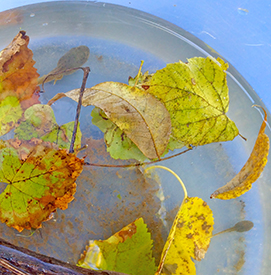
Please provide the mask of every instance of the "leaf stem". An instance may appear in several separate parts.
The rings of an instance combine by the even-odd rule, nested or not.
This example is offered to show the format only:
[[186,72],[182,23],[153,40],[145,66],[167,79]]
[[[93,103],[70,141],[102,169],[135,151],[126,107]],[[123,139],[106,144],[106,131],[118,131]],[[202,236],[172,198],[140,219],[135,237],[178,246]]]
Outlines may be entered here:
[[141,62],[138,73],[136,77],[136,81],[135,82],[134,87],[137,85],[139,78],[142,68],[142,67],[144,63],[144,62],[142,59]]
[[84,74],[81,87],[80,90],[79,98],[77,106],[76,115],[75,117],[74,128],[72,136],[71,143],[69,151],[69,153],[73,153],[74,151],[74,144],[76,137],[77,130],[78,126],[80,113],[82,104],[82,100],[86,84],[87,79],[90,71],[90,68],[88,67],[83,67],[85,68],[81,68],[84,72]]
[[175,172],[168,168],[164,166],[156,165],[158,166],[153,166],[146,168],[144,172],[146,172],[152,169],[158,168],[163,169],[169,172],[177,178],[177,179],[180,183],[183,189],[184,193],[184,197],[183,202],[187,197],[187,191],[185,186],[183,182],[180,178]]
[[122,168],[137,167],[145,165],[148,165],[156,163],[173,158],[183,154],[193,149],[193,147],[191,147],[181,152],[171,156],[160,159],[153,161],[145,162],[135,163],[119,165],[109,164],[104,164],[94,163],[84,162],[84,165],[91,166],[93,166],[103,168]]

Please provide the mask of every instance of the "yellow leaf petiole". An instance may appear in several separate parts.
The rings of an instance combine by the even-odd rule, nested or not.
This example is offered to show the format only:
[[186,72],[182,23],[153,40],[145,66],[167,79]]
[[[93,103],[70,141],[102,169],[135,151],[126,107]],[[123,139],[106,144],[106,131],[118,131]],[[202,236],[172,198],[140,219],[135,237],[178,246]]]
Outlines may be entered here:
[[141,62],[140,67],[138,73],[136,77],[136,81],[135,82],[134,87],[137,85],[141,72],[142,67],[144,62],[142,59]]
[[180,183],[183,189],[184,193],[184,197],[183,202],[186,200],[187,196],[187,191],[185,186],[183,182],[180,178],[175,172],[168,168],[164,166],[156,165],[158,166],[151,166],[147,168],[146,168],[144,172],[146,172],[152,169],[158,168],[166,170],[175,176]]

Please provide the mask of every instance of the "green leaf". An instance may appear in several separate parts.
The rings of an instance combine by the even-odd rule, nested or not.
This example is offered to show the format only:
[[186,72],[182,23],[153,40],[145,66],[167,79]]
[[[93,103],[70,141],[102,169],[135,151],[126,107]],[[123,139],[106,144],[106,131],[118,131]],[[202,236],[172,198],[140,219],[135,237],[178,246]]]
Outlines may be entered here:
[[238,134],[238,130],[234,123],[225,115],[228,110],[229,102],[228,90],[225,69],[226,71],[228,65],[224,63],[221,59],[216,60],[211,57],[204,58],[200,57],[188,59],[188,63],[179,62],[173,64],[169,64],[163,69],[159,70],[153,74],[148,84],[149,89],[147,91],[163,101],[171,116],[172,130],[172,137],[176,140],[183,142],[186,146],[191,145],[197,146],[214,142],[218,142],[231,140]]
[[[46,105],[37,104],[32,106],[26,110],[24,115],[24,119],[15,130],[15,136],[19,139],[25,140],[29,140],[32,138],[38,138],[58,145],[59,148],[67,149],[69,148],[74,126],[74,122],[70,122],[63,125],[59,126],[56,121],[53,110],[50,106]],[[82,136],[79,126],[78,128],[75,143],[75,148],[78,149],[81,147],[81,136]]]
[[92,122],[95,125],[105,134],[104,139],[107,145],[107,152],[109,152],[112,158],[117,159],[121,159],[125,160],[130,159],[134,159],[139,161],[143,161],[147,159],[144,155],[133,142],[129,139],[125,133],[112,122],[107,118],[103,111],[96,107],[92,110],[91,116],[93,117]]
[[22,141],[15,139],[3,142],[1,142],[0,151],[0,180],[2,185],[6,186],[4,190],[0,195],[0,220],[10,226],[15,228],[20,231],[24,229],[39,228],[42,222],[48,219],[51,213],[55,211],[57,208],[66,209],[68,204],[73,198],[76,188],[75,180],[81,172],[83,168],[83,160],[78,159],[74,154],[68,154],[66,150],[62,150],[55,148],[52,144],[36,139],[33,141]]
[[[154,159],[159,158],[164,153],[168,143],[171,131],[171,125],[170,116],[164,105],[152,95],[138,88],[121,83],[115,82],[105,82],[96,85],[89,89],[85,89],[82,101],[82,105],[85,106],[93,105],[103,110],[108,118],[120,128],[136,145],[145,156],[150,159]],[[76,89],[63,94],[57,94],[50,102],[50,104],[61,97],[66,96],[78,102],[79,94],[80,89]]]
[[8,132],[15,126],[16,122],[20,119],[22,115],[22,111],[21,106],[19,101],[16,97],[12,96],[7,96],[4,100],[0,101],[0,137]]
[[94,269],[115,271],[133,275],[153,275],[156,270],[154,258],[152,256],[152,241],[146,225],[141,217],[134,222],[125,227],[105,241],[90,241],[89,245],[78,263],[78,265],[85,268]]

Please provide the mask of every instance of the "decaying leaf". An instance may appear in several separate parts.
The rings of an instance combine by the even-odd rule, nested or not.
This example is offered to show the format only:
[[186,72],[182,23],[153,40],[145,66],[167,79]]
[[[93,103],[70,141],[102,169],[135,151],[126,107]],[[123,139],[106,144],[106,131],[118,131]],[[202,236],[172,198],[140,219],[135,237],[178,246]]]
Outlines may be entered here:
[[150,237],[150,233],[148,232],[147,227],[142,218],[139,218],[106,240],[102,241],[90,241],[84,253],[78,262],[78,265],[85,268],[103,270],[108,270],[120,272],[133,275],[153,275],[156,270],[154,258],[152,256],[152,241]]
[[[93,105],[103,110],[107,117],[121,129],[136,145],[145,156],[150,159],[160,158],[167,146],[171,131],[171,122],[169,114],[163,103],[162,103],[149,93],[147,93],[140,89],[122,83],[114,82],[105,82],[85,90],[82,102],[83,106]],[[79,94],[79,88],[60,95],[52,99],[51,102],[63,96],[66,96],[78,102]]]
[[[36,104],[26,110],[24,114],[24,120],[19,123],[18,127],[16,127],[14,131],[17,138],[21,140],[31,140],[32,138],[36,138],[56,144],[60,148],[65,149],[69,149],[73,131],[74,126],[74,122],[70,122],[60,126],[57,124],[53,110],[50,106],[46,105]],[[82,136],[79,126],[78,129],[74,145],[76,149],[80,149],[81,145],[81,136]]]
[[124,132],[111,121],[106,117],[103,111],[96,107],[95,107],[91,113],[93,125],[96,125],[104,134],[104,139],[106,143],[107,147],[107,152],[109,152],[111,157],[115,159],[124,159],[122,160],[130,159],[134,159],[140,161],[145,161],[147,158],[138,148],[127,136]]
[[89,49],[87,46],[81,45],[70,50],[60,58],[57,64],[57,67],[47,74],[43,76],[38,79],[38,84],[40,84],[53,81],[54,80],[55,82],[62,79],[64,75],[68,75],[74,73],[72,72],[76,72],[74,70],[63,72],[63,71],[79,67],[86,63],[89,57],[90,53]]
[[267,158],[269,153],[269,137],[265,134],[265,130],[267,121],[267,116],[266,111],[262,108],[265,114],[264,120],[259,131],[259,133],[255,143],[254,147],[250,156],[246,163],[237,175],[229,182],[224,186],[216,190],[211,196],[211,198],[217,198],[225,200],[235,198],[240,196],[251,189],[252,185],[259,177],[263,171],[265,166],[267,162]]
[[57,208],[66,209],[68,204],[73,198],[76,188],[75,180],[82,171],[83,160],[79,159],[73,154],[68,154],[66,150],[61,150],[53,146],[51,143],[36,139],[28,141],[21,141],[17,139],[6,141],[1,141],[0,148],[0,177],[2,184],[6,186],[4,190],[0,195],[0,220],[9,226],[16,228],[19,232],[24,229],[39,228],[42,222],[48,219],[51,213],[55,211]]
[[229,100],[225,69],[229,66],[219,58],[216,60],[211,57],[204,58],[196,57],[189,59],[187,63],[180,62],[171,64],[153,74],[148,82],[141,84],[143,88],[161,100],[165,105],[171,116],[172,130],[172,136],[176,140],[183,142],[186,146],[191,145],[197,146],[214,142],[218,142],[231,140],[238,134],[238,130],[233,122],[226,115],[229,105]]
[[13,128],[25,109],[34,104],[39,103],[37,93],[39,89],[37,85],[37,79],[39,75],[34,67],[35,62],[32,60],[33,55],[32,51],[28,48],[29,38],[24,31],[20,31],[16,37],[13,40],[9,46],[0,52],[0,114],[2,115],[0,121],[0,136],[8,132]]
[[208,248],[212,234],[214,224],[212,212],[206,202],[197,197],[187,197],[184,201],[179,211],[176,216],[167,240],[163,250],[160,263],[156,274],[164,274],[162,275],[176,274],[181,275],[196,274],[196,269],[191,257],[198,261],[203,259]]

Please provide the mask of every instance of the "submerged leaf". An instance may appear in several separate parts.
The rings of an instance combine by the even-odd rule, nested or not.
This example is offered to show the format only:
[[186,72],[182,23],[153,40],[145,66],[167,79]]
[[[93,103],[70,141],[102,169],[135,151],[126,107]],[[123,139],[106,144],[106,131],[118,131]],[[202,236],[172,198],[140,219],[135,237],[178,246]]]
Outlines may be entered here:
[[262,108],[265,114],[264,120],[259,131],[254,147],[249,158],[243,167],[237,175],[229,182],[224,186],[216,190],[211,196],[211,198],[217,198],[225,200],[235,198],[240,196],[251,189],[253,183],[257,180],[263,171],[265,166],[267,162],[267,158],[269,153],[269,137],[265,134],[265,130],[267,121],[267,116],[266,111]]
[[210,57],[204,58],[197,57],[188,59],[188,63],[181,62],[170,64],[153,74],[150,80],[146,83],[142,84],[142,87],[162,101],[165,105],[171,116],[172,130],[172,137],[176,140],[183,142],[186,146],[191,145],[197,146],[214,142],[218,142],[231,140],[238,134],[238,130],[233,122],[225,115],[228,110],[229,102],[228,90],[225,71],[228,66],[220,59],[216,60]]
[[32,51],[28,48],[29,38],[24,31],[20,31],[16,37],[13,40],[9,46],[0,52],[0,114],[2,114],[0,122],[0,136],[10,131],[21,117],[24,110],[30,106],[39,102],[37,92],[39,89],[37,85],[37,79],[39,75],[34,67],[35,62],[32,60],[33,55]]
[[127,135],[111,121],[107,118],[103,111],[96,107],[95,107],[91,113],[92,118],[93,117],[92,121],[93,125],[96,125],[104,134],[104,139],[107,145],[107,152],[109,152],[112,158],[117,159],[124,159],[122,160],[130,159],[134,159],[139,161],[143,161],[147,159],[146,157],[131,140],[127,136]]
[[196,269],[191,257],[199,261],[203,259],[208,248],[212,234],[214,222],[212,212],[206,202],[197,197],[187,197],[183,203],[179,211],[176,216],[162,253],[161,260],[156,274],[162,274],[166,275],[173,274],[185,275],[192,274],[196,274]]
[[[105,82],[85,90],[82,102],[83,106],[93,105],[103,110],[107,117],[121,129],[136,145],[145,156],[150,159],[160,158],[167,146],[169,140],[171,129],[171,125],[170,116],[163,103],[157,100],[154,96],[139,89],[122,83],[114,82]],[[65,96],[69,97],[78,102],[79,94],[79,88],[66,93]]]
[[22,141],[15,139],[3,142],[2,140],[0,148],[0,178],[2,185],[6,186],[4,190],[0,195],[0,220],[9,226],[15,228],[20,231],[24,229],[39,228],[42,222],[48,219],[51,213],[55,211],[57,208],[66,209],[68,204],[73,198],[76,188],[75,180],[82,171],[83,160],[79,159],[73,154],[68,154],[66,150],[60,150],[56,148],[51,144],[34,138],[30,141]]
[[84,253],[78,263],[80,267],[92,269],[107,270],[121,272],[133,275],[153,275],[156,269],[154,259],[152,256],[152,241],[150,237],[150,233],[148,232],[147,227],[142,218],[140,218],[130,224],[106,240],[102,241],[90,241]]
[[[70,122],[60,126],[57,124],[53,110],[50,106],[46,105],[37,104],[25,110],[24,117],[24,121],[20,122],[19,126],[15,130],[15,135],[18,139],[27,140],[31,140],[31,138],[38,138],[44,141],[48,141],[57,145],[61,148],[69,149],[73,131],[74,126],[74,122]],[[75,143],[75,148],[78,149],[81,147],[81,136],[82,136],[79,126],[78,128]]]
[[79,67],[86,63],[89,57],[90,53],[89,49],[87,46],[81,45],[70,50],[60,58],[57,64],[57,67],[47,74],[43,76],[38,79],[38,84],[49,82],[54,80],[55,82],[58,80],[62,79],[64,75],[68,75],[73,73],[75,71],[73,70],[67,72],[63,72],[63,71],[74,68]]

